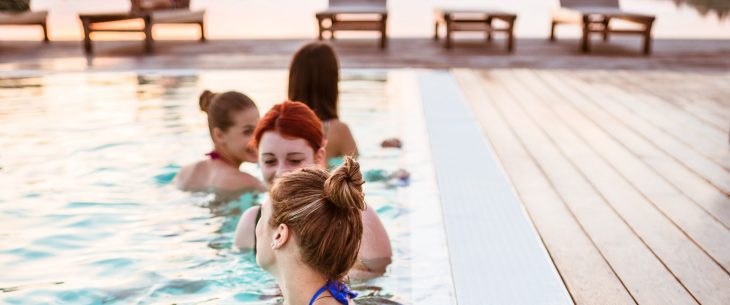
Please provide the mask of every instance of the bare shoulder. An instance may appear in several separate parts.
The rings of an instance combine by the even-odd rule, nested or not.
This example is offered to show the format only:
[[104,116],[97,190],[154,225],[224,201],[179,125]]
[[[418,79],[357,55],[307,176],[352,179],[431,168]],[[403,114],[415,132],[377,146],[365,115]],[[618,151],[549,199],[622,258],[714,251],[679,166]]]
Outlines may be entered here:
[[250,249],[254,248],[254,238],[256,222],[257,215],[260,209],[260,206],[254,206],[244,211],[237,225],[234,240],[234,244],[237,248],[242,249]]
[[348,125],[340,120],[335,119],[330,121],[330,127],[328,137],[329,142],[327,147],[328,151],[328,158],[343,155],[350,155],[357,156],[358,152],[357,145],[352,133]]
[[341,121],[338,119],[332,119],[334,120],[330,120],[330,132],[334,134],[340,135],[351,134],[350,128],[349,127],[346,123]]
[[255,177],[247,173],[236,170],[232,170],[219,179],[218,188],[226,190],[235,190],[258,191],[266,191],[261,181]]
[[175,183],[177,187],[183,189],[187,189],[193,187],[195,177],[201,176],[201,173],[207,169],[206,163],[203,159],[203,161],[199,161],[192,164],[187,165],[181,168],[181,169],[175,177]]

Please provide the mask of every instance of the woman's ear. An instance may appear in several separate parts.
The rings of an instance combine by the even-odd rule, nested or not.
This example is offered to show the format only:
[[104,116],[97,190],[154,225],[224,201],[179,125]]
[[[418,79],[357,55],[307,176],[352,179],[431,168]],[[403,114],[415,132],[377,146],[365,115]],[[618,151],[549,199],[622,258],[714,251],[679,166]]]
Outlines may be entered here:
[[314,155],[314,163],[317,164],[326,166],[326,150],[325,146],[322,146]]
[[224,135],[223,131],[219,128],[218,127],[214,127],[212,130],[212,137],[215,143],[221,143],[224,139]]
[[279,249],[285,246],[285,245],[288,241],[290,236],[290,232],[287,225],[285,224],[279,224],[279,225],[272,240],[272,246],[271,244],[272,249]]

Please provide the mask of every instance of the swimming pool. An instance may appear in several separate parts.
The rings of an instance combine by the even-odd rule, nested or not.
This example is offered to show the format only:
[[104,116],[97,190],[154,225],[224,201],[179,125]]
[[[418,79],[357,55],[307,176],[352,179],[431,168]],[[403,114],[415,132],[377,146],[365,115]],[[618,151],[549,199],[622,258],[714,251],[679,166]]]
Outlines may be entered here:
[[[257,199],[250,194],[230,203],[216,203],[209,194],[191,194],[176,190],[170,182],[181,166],[200,158],[211,148],[204,114],[198,110],[197,95],[204,90],[239,90],[253,97],[262,113],[285,97],[286,70],[229,71],[167,70],[161,71],[103,72],[8,75],[0,77],[0,216],[0,267],[0,304],[272,304],[278,302],[274,280],[256,266],[252,253],[241,253],[230,246],[239,213]],[[385,276],[363,283],[355,283],[354,288],[361,293],[359,304],[453,304],[453,290],[441,217],[430,160],[407,146],[412,138],[426,136],[407,119],[407,110],[397,97],[401,95],[397,72],[376,70],[345,70],[341,78],[341,118],[349,123],[360,147],[362,168],[392,170],[406,167],[412,174],[411,185],[403,187],[381,182],[365,184],[366,199],[379,213],[393,242],[394,261]],[[380,140],[391,136],[403,137],[406,147],[405,151],[381,149]],[[256,165],[246,164],[242,169],[257,175]]]

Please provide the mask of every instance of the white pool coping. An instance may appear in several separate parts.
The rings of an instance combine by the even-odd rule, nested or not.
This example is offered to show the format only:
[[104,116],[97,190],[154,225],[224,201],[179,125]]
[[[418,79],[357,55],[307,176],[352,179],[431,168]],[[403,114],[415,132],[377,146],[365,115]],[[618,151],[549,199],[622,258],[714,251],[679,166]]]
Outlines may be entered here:
[[472,113],[455,79],[446,71],[417,71],[417,77],[419,94],[422,105],[441,205],[456,300],[457,305],[509,304],[522,305],[574,304],[525,210]]

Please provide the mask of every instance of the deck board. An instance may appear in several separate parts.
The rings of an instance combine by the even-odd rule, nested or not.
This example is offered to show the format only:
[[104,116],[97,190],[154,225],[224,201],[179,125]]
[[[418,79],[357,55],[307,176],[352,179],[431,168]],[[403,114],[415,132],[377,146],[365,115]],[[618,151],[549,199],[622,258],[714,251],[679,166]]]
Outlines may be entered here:
[[612,123],[603,127],[612,127],[610,131],[616,139],[620,139],[649,165],[697,204],[701,206],[709,213],[726,227],[730,226],[730,205],[727,196],[730,186],[728,178],[728,172],[718,165],[644,121],[633,113],[623,108],[613,101],[624,97],[611,95],[594,86],[587,90],[585,83],[577,82],[573,79],[565,79],[564,81],[573,85],[576,91],[583,93],[587,102],[583,108],[600,117],[603,122],[608,121]]
[[[730,263],[730,233],[727,226],[729,201],[722,187],[724,169],[710,157],[693,150],[687,132],[718,132],[718,128],[701,120],[673,104],[677,99],[662,98],[663,93],[652,93],[649,85],[640,93],[623,91],[620,83],[590,83],[585,79],[606,77],[601,71],[574,71],[490,70],[481,73],[482,89],[489,98],[470,98],[471,103],[511,180],[520,182],[514,185],[534,219],[550,219],[534,209],[541,195],[520,193],[520,185],[543,184],[547,179],[552,187],[548,193],[557,194],[621,282],[638,304],[727,304],[730,300],[730,276],[727,271]],[[531,157],[520,161],[537,163],[541,174],[526,174],[510,154],[520,154],[515,148],[500,150],[500,146],[515,147],[508,142],[519,142]],[[566,274],[577,267],[573,264],[555,258],[556,264],[577,304],[593,304],[597,302],[578,297]],[[692,84],[706,91],[700,95],[708,99],[726,89],[699,77],[705,84]],[[723,151],[716,139],[709,138],[700,151],[720,157]],[[625,81],[636,82],[661,80],[661,75],[642,75],[632,78],[633,72],[620,75]],[[695,125],[686,129],[669,128],[667,121]],[[548,244],[548,252],[563,247],[558,240]],[[707,168],[715,171],[714,185],[704,177],[710,172]],[[545,240],[548,236],[540,229],[550,225],[543,224],[536,227]],[[699,102],[693,105],[702,109],[710,103]],[[673,147],[685,147],[680,153],[670,152]],[[684,103],[692,103],[694,97],[688,93]],[[509,128],[513,134],[492,131]],[[554,199],[544,200],[541,204],[556,204]],[[612,95],[618,92],[625,99],[620,101]],[[496,108],[477,105],[493,102]],[[497,115],[504,116],[505,123],[498,120]],[[724,141],[724,151],[728,152],[728,144]],[[599,287],[581,287],[589,291]],[[648,268],[637,272],[633,268]],[[634,100],[634,106],[625,105]]]
[[504,167],[509,173],[516,190],[522,200],[553,260],[558,266],[562,266],[559,271],[576,304],[636,304],[624,286],[570,211],[564,206],[559,195],[554,191],[549,182],[543,175],[539,166],[532,161],[530,156],[513,135],[510,129],[490,104],[486,95],[482,88],[479,77],[468,71],[461,71],[455,75],[464,90],[466,98],[472,101],[472,109],[481,123]]
[[[625,179],[632,185],[634,189],[671,222],[707,253],[726,270],[730,270],[730,236],[727,229],[704,210],[696,205],[674,187],[662,176],[653,171],[647,163],[624,147],[621,142],[624,139],[615,139],[600,128],[608,123],[602,121],[591,124],[591,120],[572,107],[563,107],[563,120],[574,128],[600,156],[605,160]],[[570,98],[564,99],[575,105],[585,102],[586,96],[575,95],[575,91],[565,85],[565,81],[548,74],[541,73],[546,79],[550,79],[551,87],[566,94],[571,93]],[[687,247],[688,251],[693,251],[691,247]],[[730,298],[730,291],[726,292]]]
[[[490,133],[494,130],[512,130],[518,140],[539,167],[568,207],[594,242],[598,249],[630,290],[632,295],[638,302],[658,304],[694,304],[693,299],[671,274],[594,189],[569,163],[530,118],[521,107],[515,107],[519,100],[533,98],[523,91],[518,95],[513,94],[516,89],[493,81],[484,81],[484,90],[489,97],[473,104],[486,104],[475,111],[483,116],[480,121],[484,126],[485,132]],[[550,203],[543,200],[542,193],[529,189],[520,193],[533,197],[535,206],[542,206]],[[582,298],[576,303],[583,304],[612,304],[615,303],[604,299],[588,299]],[[506,169],[513,175],[519,175],[514,166],[506,165]],[[601,291],[604,287],[590,283],[589,289]],[[505,141],[495,139],[494,147],[501,147]],[[539,118],[543,115],[539,109],[530,108]],[[500,120],[508,121],[503,126],[495,125]],[[499,156],[509,156],[512,152],[506,151]],[[575,268],[572,262],[567,268]],[[534,162],[529,159],[521,162]],[[495,118],[498,114],[501,118]]]
[[[727,132],[721,132],[700,122],[669,107],[667,103],[658,98],[659,93],[653,95],[647,94],[628,94],[623,88],[629,79],[614,86],[599,84],[594,86],[603,87],[607,91],[613,92],[619,96],[615,101],[640,116],[648,122],[664,130],[693,149],[706,156],[730,171],[730,151],[728,151]],[[606,80],[611,78],[609,74],[601,71],[595,73],[604,75]],[[666,89],[661,86],[656,89]],[[711,89],[715,86],[707,86]],[[691,90],[688,94],[692,94]]]

